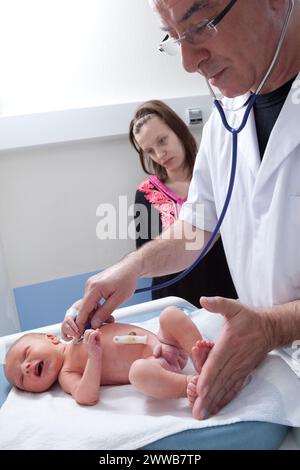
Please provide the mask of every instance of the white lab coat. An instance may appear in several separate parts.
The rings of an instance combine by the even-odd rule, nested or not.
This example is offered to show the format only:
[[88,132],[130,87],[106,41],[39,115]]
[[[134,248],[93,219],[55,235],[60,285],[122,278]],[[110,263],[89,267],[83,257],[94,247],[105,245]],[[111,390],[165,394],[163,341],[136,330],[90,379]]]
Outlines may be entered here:
[[[250,306],[265,307],[300,299],[300,105],[295,102],[295,89],[292,89],[273,128],[262,163],[260,158],[253,110],[246,126],[238,138],[238,158],[236,180],[231,201],[221,229],[222,238],[229,266],[240,300]],[[224,129],[219,115],[215,109],[204,129],[200,150],[197,157],[187,203],[182,208],[180,218],[208,231],[213,230],[222,209],[227,191],[231,164],[232,135]],[[235,113],[231,112],[226,113],[232,127],[238,127],[241,122],[245,109]],[[204,203],[204,211],[191,209],[195,203]],[[244,96],[234,100],[233,107],[244,102],[248,98]]]

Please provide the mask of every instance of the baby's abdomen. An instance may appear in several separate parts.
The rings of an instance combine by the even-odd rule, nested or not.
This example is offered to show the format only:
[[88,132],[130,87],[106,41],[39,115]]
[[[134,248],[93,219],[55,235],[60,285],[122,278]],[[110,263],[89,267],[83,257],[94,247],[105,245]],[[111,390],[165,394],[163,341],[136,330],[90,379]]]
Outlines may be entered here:
[[[132,364],[135,360],[152,356],[154,347],[159,341],[156,335],[142,328],[131,325],[116,323],[104,325],[101,329],[102,334],[101,341],[103,348],[101,381],[102,385],[115,384],[125,384],[129,383],[129,371]],[[139,336],[147,336],[147,344],[120,344],[114,343],[113,338],[115,336],[121,336],[130,334],[132,332]]]

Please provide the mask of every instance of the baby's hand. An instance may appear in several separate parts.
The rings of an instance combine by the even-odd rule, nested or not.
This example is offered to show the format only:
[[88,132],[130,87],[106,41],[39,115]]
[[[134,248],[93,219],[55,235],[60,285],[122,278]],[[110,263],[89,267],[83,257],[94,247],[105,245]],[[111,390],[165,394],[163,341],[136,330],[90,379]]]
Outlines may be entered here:
[[95,330],[89,329],[84,332],[84,337],[83,342],[88,353],[90,357],[101,357],[102,348],[101,345],[101,333],[99,328]]
[[64,340],[69,341],[73,339],[73,338],[77,338],[81,337],[79,329],[75,322],[75,321],[71,316],[67,316],[64,320],[61,325],[61,331]]

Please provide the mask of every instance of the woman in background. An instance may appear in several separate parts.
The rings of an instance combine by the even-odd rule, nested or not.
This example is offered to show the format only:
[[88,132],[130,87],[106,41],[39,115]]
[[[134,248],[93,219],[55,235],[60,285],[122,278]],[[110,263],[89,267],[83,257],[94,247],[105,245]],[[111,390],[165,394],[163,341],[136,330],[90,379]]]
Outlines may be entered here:
[[[135,214],[137,238],[136,243],[137,248],[156,237],[178,218],[182,204],[186,201],[197,151],[197,144],[189,129],[179,116],[166,104],[156,99],[145,103],[138,107],[130,124],[129,133],[130,142],[138,153],[143,170],[151,176],[141,183],[136,191],[135,204]],[[177,296],[185,299],[196,306],[199,306],[199,297],[204,296],[220,296],[230,298],[238,298],[236,293],[227,264],[221,239],[220,237],[204,258],[185,278],[173,285],[152,292],[153,299],[169,296]],[[155,285],[173,278],[179,273],[170,275],[153,278],[152,284]]]

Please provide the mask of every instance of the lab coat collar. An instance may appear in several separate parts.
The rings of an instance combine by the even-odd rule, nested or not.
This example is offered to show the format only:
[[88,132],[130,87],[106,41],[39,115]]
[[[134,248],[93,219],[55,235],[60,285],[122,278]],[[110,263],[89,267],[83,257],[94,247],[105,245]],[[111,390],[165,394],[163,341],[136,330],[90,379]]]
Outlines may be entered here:
[[[292,87],[271,133],[264,155],[263,161],[261,162],[257,136],[254,112],[253,109],[249,116],[248,122],[244,130],[239,134],[238,141],[238,159],[245,158],[248,166],[255,177],[259,176],[256,186],[262,186],[266,181],[277,169],[281,164],[291,153],[300,141],[300,119],[299,86],[298,90]],[[231,113],[233,116],[230,123],[233,127],[237,128],[242,121],[246,109],[245,107],[238,111]],[[249,97],[249,93],[237,98],[226,103],[226,107],[230,103],[233,109],[243,105]],[[299,73],[296,80],[300,80],[300,73]]]
[[[256,129],[254,112],[252,110],[249,116],[248,121],[245,127],[238,135],[238,165],[242,159],[245,161],[253,175],[256,176],[260,168],[261,159],[260,158],[258,142]],[[237,129],[241,124],[245,114],[246,108],[244,105],[250,97],[250,93],[245,94],[232,100],[226,100],[225,103],[226,108],[233,109],[239,109],[239,111],[230,111],[226,113],[228,121],[233,128]]]
[[[262,168],[265,178],[262,179],[261,184],[263,184],[265,179],[270,177],[282,163],[293,151],[300,142],[300,112],[299,91],[296,95],[296,89],[292,87],[280,113],[272,131],[265,152],[262,164]],[[297,80],[299,80],[300,74],[298,74]]]

